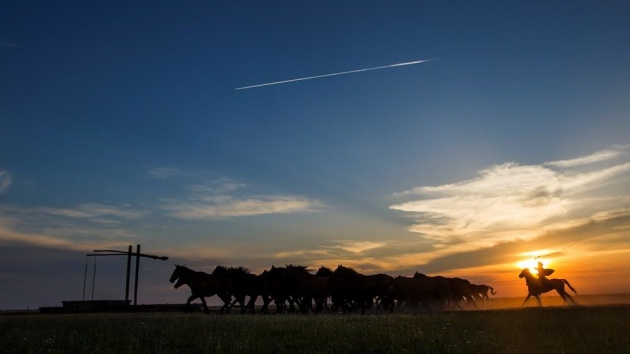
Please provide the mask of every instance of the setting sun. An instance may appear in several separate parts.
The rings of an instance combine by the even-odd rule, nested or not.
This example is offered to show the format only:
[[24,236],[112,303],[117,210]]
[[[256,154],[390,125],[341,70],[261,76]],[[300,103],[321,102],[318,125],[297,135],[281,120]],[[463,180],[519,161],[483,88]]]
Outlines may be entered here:
[[544,265],[542,266],[548,269],[551,263],[549,260],[541,261],[543,260],[537,260],[534,258],[529,258],[524,260],[523,260],[516,263],[516,266],[520,269],[529,268],[530,270],[533,274],[537,274],[537,265],[539,261]]

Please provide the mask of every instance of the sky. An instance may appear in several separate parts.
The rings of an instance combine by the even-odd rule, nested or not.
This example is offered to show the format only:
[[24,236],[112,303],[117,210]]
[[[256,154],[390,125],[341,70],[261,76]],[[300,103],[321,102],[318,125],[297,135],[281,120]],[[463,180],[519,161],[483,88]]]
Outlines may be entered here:
[[[85,258],[94,249],[124,250],[139,243],[144,253],[170,257],[168,261],[140,260],[139,303],[183,303],[189,294],[167,282],[175,263],[210,272],[216,265],[245,266],[257,273],[274,265],[350,266],[365,274],[411,275],[416,271],[432,275],[457,276],[493,286],[500,296],[525,296],[525,286],[517,274],[537,257],[583,294],[629,293],[630,289],[630,96],[630,5],[625,1],[592,2],[400,1],[344,2],[208,1],[172,2],[155,1],[57,2],[8,0],[0,3],[0,283],[0,309],[35,308],[83,298],[84,270],[88,266],[86,298],[90,298],[95,263],[94,299],[124,299],[125,257]],[[431,59],[421,63],[236,90],[251,86]]]

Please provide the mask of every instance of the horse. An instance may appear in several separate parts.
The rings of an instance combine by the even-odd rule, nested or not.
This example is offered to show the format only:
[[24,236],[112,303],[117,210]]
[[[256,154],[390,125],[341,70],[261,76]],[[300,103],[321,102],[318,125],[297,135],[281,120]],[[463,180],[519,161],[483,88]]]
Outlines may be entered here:
[[[250,274],[249,269],[242,267],[226,267],[219,265],[215,268],[212,274],[217,280],[217,285],[227,296],[223,298],[224,304],[220,309],[220,313],[229,313],[232,307],[238,302],[242,314],[248,311],[253,313],[255,301],[258,296],[258,280],[256,275]],[[250,300],[246,305],[245,300],[248,295]],[[232,296],[235,299],[232,301]]]
[[453,301],[457,307],[461,309],[459,302],[464,298],[470,305],[471,303],[473,307],[477,308],[474,297],[474,293],[472,289],[472,284],[468,280],[460,278],[454,277],[456,278],[448,278],[450,283],[451,289],[451,301]]
[[547,292],[554,290],[560,295],[565,302],[569,301],[574,305],[578,305],[565,290],[564,285],[566,284],[577,296],[577,292],[566,279],[548,279],[542,282],[537,278],[533,276],[528,268],[524,268],[519,275],[519,278],[525,278],[528,289],[528,294],[527,296],[521,305],[522,306],[533,296],[537,299],[539,306],[542,306],[540,295]]
[[479,285],[475,284],[471,284],[471,288],[472,294],[475,298],[475,299],[479,301],[483,301],[484,300],[489,301],[488,291],[489,292],[490,291],[492,295],[496,295],[496,294],[495,290],[491,287],[487,285],[483,284]]
[[[450,279],[442,276],[428,276],[422,273],[415,272],[413,278],[422,280],[420,295],[421,293],[420,305],[431,311],[433,306],[437,306],[438,309],[443,309],[445,305],[448,301],[454,301],[454,299],[461,300],[460,294],[453,287],[453,285]],[[460,299],[456,299],[458,295]],[[455,303],[459,306],[458,302]]]
[[414,310],[414,311],[418,309],[420,304],[423,293],[422,283],[422,279],[412,277],[398,276],[394,279],[394,286],[392,290],[390,299],[393,307],[393,301],[397,301],[397,310],[402,310],[408,307]]
[[[390,296],[394,285],[394,278],[386,274],[364,275],[359,273],[353,269],[339,265],[332,275],[329,279],[329,283],[333,305],[333,309],[341,307],[343,311],[347,310],[350,311],[356,307],[361,308],[361,313],[364,314],[366,309],[372,306],[375,298],[382,303],[386,299]],[[386,300],[385,303],[393,306],[393,301]]]
[[[262,273],[256,276],[256,287],[258,295],[262,298],[263,304],[260,309],[260,313],[268,313],[268,307],[272,300],[273,291],[274,287],[273,280],[268,270],[264,270]],[[254,313],[255,303],[255,299],[251,298],[248,307],[252,313]]]
[[328,297],[330,297],[330,287],[329,285],[330,281],[329,281],[331,276],[333,275],[333,271],[331,269],[324,266],[321,266],[315,274],[318,277],[322,278],[326,282],[327,294],[326,298],[324,298],[322,304],[320,304],[324,307],[321,309],[329,310],[328,303]]
[[[283,267],[278,267],[272,266],[267,275],[267,281],[271,291],[271,296],[274,300],[276,307],[276,313],[281,313],[286,310],[291,313],[296,312],[295,304],[297,303],[299,308],[301,305],[299,295],[299,283],[300,281],[295,274],[294,272],[306,270],[308,267],[290,264]],[[288,310],[286,304],[287,302],[289,305]]]
[[172,283],[177,281],[174,286],[176,290],[183,285],[189,286],[192,294],[187,300],[186,305],[186,312],[188,312],[191,301],[192,301],[198,298],[201,300],[203,307],[203,311],[207,314],[209,311],[204,297],[210,297],[216,295],[223,299],[226,295],[222,293],[218,293],[218,289],[215,280],[211,274],[195,271],[187,267],[176,264],[173,272],[169,280]]
[[[327,299],[329,296],[329,276],[324,276],[311,274],[309,269],[303,266],[294,266],[288,265],[283,275],[283,279],[297,285],[296,299],[299,299],[299,304],[301,312],[306,312],[311,311],[318,313],[324,309]],[[314,300],[315,304],[315,308],[313,309],[312,304]]]

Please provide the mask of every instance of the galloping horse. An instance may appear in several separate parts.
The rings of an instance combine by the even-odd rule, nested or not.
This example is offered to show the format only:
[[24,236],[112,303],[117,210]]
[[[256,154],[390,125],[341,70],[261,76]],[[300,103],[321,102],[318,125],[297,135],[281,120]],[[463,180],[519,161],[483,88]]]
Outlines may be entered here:
[[389,300],[394,284],[394,278],[388,275],[384,274],[364,275],[350,268],[339,265],[332,275],[329,279],[329,283],[331,298],[333,304],[332,309],[340,308],[345,312],[346,310],[350,311],[354,308],[361,308],[361,314],[365,313],[366,309],[373,306],[375,297],[382,304],[385,299],[385,304],[390,308],[390,312],[393,311],[393,301]]
[[172,283],[177,281],[174,286],[176,289],[183,285],[188,285],[192,294],[187,300],[186,305],[186,310],[188,310],[191,302],[197,298],[199,298],[203,305],[203,309],[205,313],[210,313],[206,303],[205,298],[217,295],[222,298],[226,295],[222,294],[217,294],[217,288],[212,275],[204,272],[198,272],[184,266],[182,266],[175,264],[175,269],[169,280]]
[[[288,265],[284,273],[283,278],[288,281],[296,281],[297,287],[296,300],[299,300],[300,311],[304,313],[311,311],[318,313],[323,310],[329,296],[329,277],[311,274],[309,269],[303,266],[294,266]],[[315,304],[315,308],[313,309],[312,304],[314,300]]]
[[565,302],[569,300],[572,304],[577,305],[570,295],[565,291],[564,287],[565,283],[577,296],[577,292],[566,279],[549,279],[543,283],[537,278],[533,276],[528,268],[524,268],[519,275],[519,278],[525,278],[528,289],[528,294],[521,306],[522,306],[528,301],[531,296],[533,296],[537,299],[539,306],[542,306],[540,295],[555,289]]
[[481,301],[485,300],[489,301],[488,291],[489,292],[490,291],[492,295],[496,295],[496,293],[494,289],[490,286],[483,284],[477,285],[479,284],[471,284],[471,289],[473,297],[474,295],[475,300]]

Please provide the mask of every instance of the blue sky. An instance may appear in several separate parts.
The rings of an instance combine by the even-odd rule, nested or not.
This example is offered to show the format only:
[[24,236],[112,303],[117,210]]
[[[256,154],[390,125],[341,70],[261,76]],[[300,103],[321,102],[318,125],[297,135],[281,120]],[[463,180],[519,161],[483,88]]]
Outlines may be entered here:
[[[258,271],[275,264],[302,263],[313,266],[347,264],[366,272],[458,274],[512,289],[506,265],[525,253],[564,247],[578,237],[565,230],[595,223],[605,230],[579,237],[608,235],[598,244],[576,243],[574,254],[602,255],[564,260],[579,275],[579,264],[595,262],[612,275],[628,275],[627,264],[599,262],[611,251],[627,248],[629,195],[630,49],[627,44],[630,8],[625,2],[533,2],[521,3],[432,1],[350,3],[332,2],[109,2],[105,3],[10,1],[0,4],[0,248],[18,258],[1,260],[0,280],[10,286],[0,292],[0,302],[9,308],[48,305],[80,295],[85,252],[142,243],[143,249],[169,255],[173,262],[146,265],[147,286],[155,287],[144,301],[175,301],[186,296],[165,282],[175,261],[210,271],[216,264],[243,265]],[[238,87],[432,58],[440,59],[420,64],[237,91]],[[118,296],[118,262],[107,260],[102,270],[100,298]],[[47,281],[68,282],[67,290],[44,291]],[[627,291],[628,283],[615,287],[612,283],[588,290]],[[34,284],[21,291],[25,279]]]

